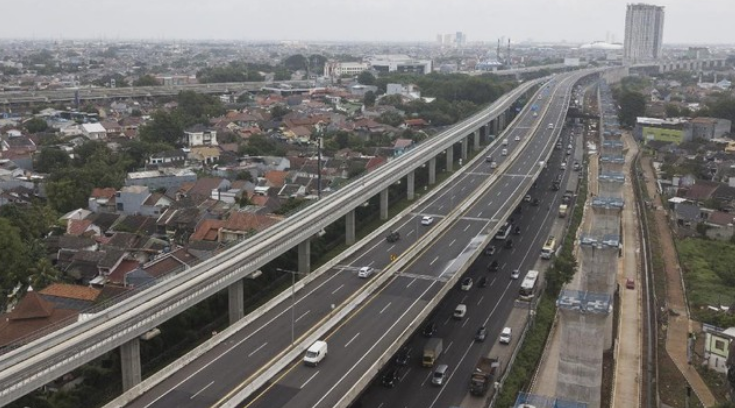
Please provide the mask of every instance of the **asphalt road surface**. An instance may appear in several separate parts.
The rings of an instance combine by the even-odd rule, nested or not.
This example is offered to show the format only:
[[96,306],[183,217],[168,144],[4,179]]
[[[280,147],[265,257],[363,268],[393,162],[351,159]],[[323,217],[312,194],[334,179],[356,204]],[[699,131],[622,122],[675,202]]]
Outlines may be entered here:
[[[477,251],[477,241],[497,224],[506,221],[502,217],[508,209],[506,203],[530,191],[539,161],[554,147],[553,130],[546,127],[549,122],[561,123],[563,99],[546,90],[537,104],[551,103],[549,110],[537,117],[525,115],[516,126],[502,137],[509,139],[509,146],[497,146],[492,154],[501,161],[504,157],[496,153],[500,148],[515,149],[527,137],[538,120],[541,124],[523,153],[466,213],[443,233],[418,257],[347,320],[326,339],[329,345],[329,356],[317,368],[306,367],[298,360],[262,391],[241,405],[251,407],[333,407],[424,307],[454,273],[459,270],[463,259],[469,257],[468,252]],[[509,279],[509,271],[517,267],[525,268],[533,262],[538,253],[529,253],[527,248],[540,248],[540,242],[547,237],[542,234],[556,214],[551,203],[549,208],[541,206],[529,211],[529,205],[517,218],[524,231],[518,236],[511,236],[515,245],[510,249],[502,248],[494,257],[501,262],[500,272],[489,274],[481,263],[467,273],[478,278],[482,273],[492,278],[490,285],[483,289],[474,288],[469,292],[453,292],[434,318],[440,327],[437,336],[445,338],[444,352],[439,361],[460,361],[460,371],[450,365],[449,383],[443,387],[432,389],[426,385],[430,370],[420,368],[415,360],[407,366],[416,374],[408,373],[404,378],[408,380],[392,391],[406,400],[397,405],[392,398],[389,406],[432,406],[446,397],[450,400],[464,396],[468,369],[461,364],[474,365],[477,357],[467,357],[472,349],[482,349],[473,343],[473,333],[484,322],[491,331],[485,344],[494,340],[511,308],[519,283]],[[394,228],[405,238],[393,245],[382,241],[373,244],[369,250],[351,260],[351,267],[364,266],[385,267],[389,260],[388,254],[405,249],[414,236],[433,226],[421,226],[417,219],[425,215],[432,215],[437,223],[493,173],[488,162],[481,160],[463,170],[463,176],[416,213],[398,220]],[[340,285],[350,285],[350,290],[361,283],[353,274],[335,272],[330,288]],[[467,316],[458,322],[449,318],[449,311],[462,300],[469,306]],[[532,192],[547,202],[555,200],[548,184],[542,185],[540,181]],[[562,172],[551,162],[543,177],[555,176]],[[462,396],[443,392],[462,382]],[[420,340],[414,356],[419,356],[422,345]],[[325,303],[323,299],[312,299],[316,302]],[[514,141],[517,134],[521,142]]]

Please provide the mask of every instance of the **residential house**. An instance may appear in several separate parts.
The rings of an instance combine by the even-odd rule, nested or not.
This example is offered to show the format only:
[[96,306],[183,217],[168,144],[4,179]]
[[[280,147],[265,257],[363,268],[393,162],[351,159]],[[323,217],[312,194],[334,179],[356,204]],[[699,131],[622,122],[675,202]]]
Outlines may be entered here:
[[93,306],[98,299],[101,293],[99,289],[91,287],[85,286],[61,283],[53,283],[38,292],[44,300],[50,302],[56,307],[60,309],[76,310],[81,312]]
[[81,125],[81,130],[82,134],[90,140],[105,140],[107,136],[106,129],[99,123],[85,123]]
[[116,120],[112,119],[108,119],[101,122],[100,121],[100,125],[104,128],[107,137],[120,136],[123,132],[123,128]]
[[135,185],[147,186],[152,191],[163,189],[179,188],[186,183],[195,183],[197,179],[197,175],[190,169],[161,168],[156,170],[150,170],[138,172],[132,172],[128,173],[124,183],[128,186]]
[[193,147],[187,157],[190,161],[200,163],[204,165],[214,165],[220,160],[221,150],[216,147],[209,147],[201,146],[199,147]]
[[202,240],[213,241],[223,243],[242,240],[273,225],[279,221],[277,218],[245,212],[234,212],[225,220],[203,220],[189,239],[192,241],[198,241]]
[[117,210],[116,202],[117,192],[114,188],[94,188],[88,200],[88,206],[89,210],[96,213],[99,212],[107,212],[109,213],[118,211]]
[[148,158],[147,163],[148,166],[163,167],[175,167],[184,166],[187,156],[186,152],[181,149],[173,149],[175,150],[170,150],[153,154]]
[[704,359],[708,367],[718,372],[726,374],[728,371],[728,359],[732,357],[730,354],[735,348],[735,326],[725,329],[703,323],[703,330],[705,334],[704,347]]
[[218,146],[217,137],[217,131],[201,125],[196,125],[184,131],[183,143],[190,148],[202,146]]
[[0,350],[16,342],[25,343],[36,337],[28,337],[50,326],[66,325],[76,322],[77,310],[60,308],[44,298],[38,293],[29,288],[27,292],[10,313],[0,314]]
[[705,232],[706,236],[712,239],[727,241],[733,237],[735,230],[734,226],[735,224],[735,214],[721,211],[714,211],[708,215],[708,217],[704,223],[708,227]]

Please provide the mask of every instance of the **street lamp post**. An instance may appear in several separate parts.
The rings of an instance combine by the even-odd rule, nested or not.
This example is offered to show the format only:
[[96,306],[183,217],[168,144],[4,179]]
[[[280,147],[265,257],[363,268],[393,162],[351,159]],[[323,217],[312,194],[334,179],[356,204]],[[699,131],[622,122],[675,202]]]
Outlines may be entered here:
[[290,274],[292,278],[291,295],[291,299],[292,303],[291,308],[291,344],[294,345],[295,335],[295,281],[296,275],[300,274],[299,272],[295,271],[278,268],[276,268],[276,271]]

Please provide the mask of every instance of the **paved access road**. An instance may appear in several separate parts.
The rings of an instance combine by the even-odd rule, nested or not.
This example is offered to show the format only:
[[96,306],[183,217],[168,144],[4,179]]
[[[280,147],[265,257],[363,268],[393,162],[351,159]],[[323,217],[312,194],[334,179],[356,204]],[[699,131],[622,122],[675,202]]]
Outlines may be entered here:
[[[561,123],[564,99],[558,97],[570,91],[571,84],[564,81],[555,84],[562,88],[557,95],[547,89],[536,103],[542,106],[542,113],[537,117],[527,114],[501,138],[509,139],[509,145],[500,148],[514,149],[521,143],[514,141],[517,135],[524,142],[538,121],[541,125],[520,156],[468,211],[428,247],[412,264],[399,274],[326,339],[329,345],[329,356],[316,368],[305,367],[297,361],[263,391],[241,405],[251,407],[331,407],[336,405],[347,392],[421,311],[427,303],[462,265],[477,248],[478,241],[499,222],[504,222],[506,213],[514,211],[505,204],[525,194],[531,187],[540,162],[554,146],[553,129],[547,129],[548,122]],[[488,162],[480,160],[465,167],[463,177],[416,214],[400,220],[396,228],[406,237],[417,228],[415,218],[429,213],[439,220],[457,205],[470,192],[475,190],[477,184],[491,175]],[[501,298],[510,306],[514,297],[513,284],[507,275],[510,265],[505,265],[506,270],[500,273],[487,292],[500,293],[469,305],[468,316],[491,312]],[[445,356],[453,359],[453,353],[465,352],[465,345],[445,343]],[[473,332],[477,327],[460,322],[453,322],[455,329]],[[365,256],[359,262],[371,261],[378,265],[379,260]],[[514,239],[529,239],[533,234],[526,233]],[[560,173],[550,165],[547,173]],[[439,315],[437,319],[443,324],[447,317]],[[551,104],[547,112],[543,111],[544,104]],[[550,187],[537,185],[536,189],[543,190]],[[416,392],[408,391],[410,396],[417,397]],[[509,251],[512,260],[515,249]],[[489,340],[495,339],[491,333]]]

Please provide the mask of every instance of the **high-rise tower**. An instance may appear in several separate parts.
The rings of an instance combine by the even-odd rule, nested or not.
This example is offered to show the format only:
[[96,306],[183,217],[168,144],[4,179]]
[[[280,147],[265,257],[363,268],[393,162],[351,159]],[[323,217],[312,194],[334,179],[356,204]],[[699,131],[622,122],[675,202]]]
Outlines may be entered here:
[[659,59],[661,55],[661,50],[663,34],[664,16],[664,7],[645,4],[627,4],[625,32],[624,49],[624,60],[628,63],[646,62]]

